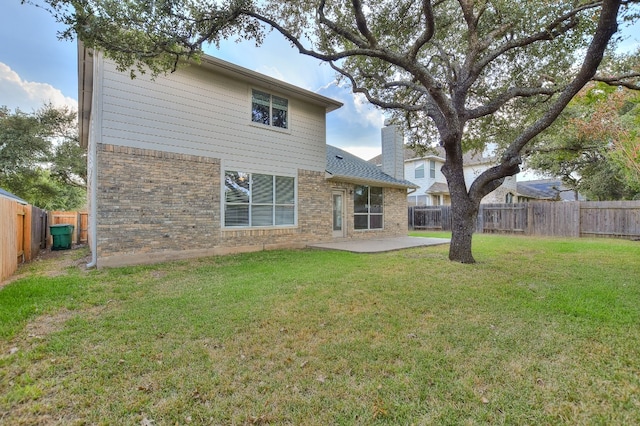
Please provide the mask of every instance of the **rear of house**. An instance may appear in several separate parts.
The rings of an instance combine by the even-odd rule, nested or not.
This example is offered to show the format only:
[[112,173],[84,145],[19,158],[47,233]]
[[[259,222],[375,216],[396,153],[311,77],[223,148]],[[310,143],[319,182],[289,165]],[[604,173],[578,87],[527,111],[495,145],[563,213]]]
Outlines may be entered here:
[[341,155],[326,144],[326,114],[340,107],[339,102],[206,55],[199,64],[182,67],[178,71],[152,79],[144,74],[132,79],[99,53],[93,53],[79,46],[80,128],[82,142],[88,148],[89,170],[90,240],[94,265],[107,266],[154,262],[182,258],[277,248],[302,247],[314,242],[330,241],[337,238],[364,238],[407,235],[406,191],[412,184],[401,179],[329,173],[327,157]]

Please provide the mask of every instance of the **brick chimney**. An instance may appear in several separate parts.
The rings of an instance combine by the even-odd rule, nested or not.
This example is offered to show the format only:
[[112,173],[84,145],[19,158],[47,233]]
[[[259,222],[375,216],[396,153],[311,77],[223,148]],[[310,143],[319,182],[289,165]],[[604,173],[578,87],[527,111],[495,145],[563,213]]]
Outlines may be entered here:
[[383,172],[397,179],[404,179],[404,137],[401,127],[390,123],[390,120],[385,120],[384,126],[381,130],[382,156],[382,166],[381,168]]

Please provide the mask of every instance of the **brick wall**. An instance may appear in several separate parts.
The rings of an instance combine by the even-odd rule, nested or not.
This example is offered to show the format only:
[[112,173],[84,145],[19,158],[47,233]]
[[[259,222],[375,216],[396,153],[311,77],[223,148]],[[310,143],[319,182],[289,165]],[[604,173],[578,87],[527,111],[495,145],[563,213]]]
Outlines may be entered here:
[[97,228],[98,266],[112,266],[274,248],[302,247],[312,242],[330,241],[332,237],[332,189],[339,188],[345,190],[347,207],[347,238],[375,238],[383,236],[407,235],[406,202],[406,190],[388,188],[384,189],[384,231],[354,231],[353,226],[353,184],[327,181],[323,173],[303,170],[298,171],[298,226],[289,228],[261,229],[223,229],[221,225],[220,192],[221,179],[220,160],[212,158],[101,144],[98,148]]
[[138,254],[187,249],[204,249],[218,244],[220,224],[220,163],[217,159],[110,145],[98,145],[97,234],[98,257],[128,254]]

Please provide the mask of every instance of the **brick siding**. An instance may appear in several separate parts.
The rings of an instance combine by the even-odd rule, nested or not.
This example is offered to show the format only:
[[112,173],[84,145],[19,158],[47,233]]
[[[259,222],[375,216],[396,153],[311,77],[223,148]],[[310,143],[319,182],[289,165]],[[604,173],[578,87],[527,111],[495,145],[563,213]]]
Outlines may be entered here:
[[375,231],[354,231],[353,226],[353,184],[327,181],[323,172],[298,170],[298,226],[287,228],[244,229],[222,229],[220,210],[221,179],[220,159],[110,145],[99,144],[97,155],[98,178],[97,199],[97,242],[99,267],[159,261],[163,260],[275,248],[302,247],[313,242],[331,241],[332,237],[332,189],[343,189],[347,195],[347,238],[378,238],[384,236],[403,236],[407,234],[406,201],[406,190],[384,188],[384,229]]

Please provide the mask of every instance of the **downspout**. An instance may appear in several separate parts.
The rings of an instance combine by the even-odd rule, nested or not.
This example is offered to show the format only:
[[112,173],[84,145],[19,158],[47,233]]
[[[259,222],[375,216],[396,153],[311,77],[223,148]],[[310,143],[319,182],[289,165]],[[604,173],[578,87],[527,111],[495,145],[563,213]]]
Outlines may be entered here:
[[94,138],[90,136],[91,141],[90,141],[87,154],[88,158],[88,164],[91,166],[88,178],[89,202],[89,219],[88,228],[91,256],[91,261],[85,266],[88,268],[93,268],[97,266],[97,221],[96,217],[97,209],[97,194],[96,189],[97,175],[96,144]]
[[92,268],[97,266],[97,160],[97,138],[94,120],[100,116],[97,107],[97,98],[94,94],[94,82],[99,82],[98,52],[90,52],[79,39],[78,44],[78,72],[79,94],[79,124],[81,141],[87,145],[87,184],[89,209],[88,222],[88,236],[91,255],[91,260],[85,267]]

